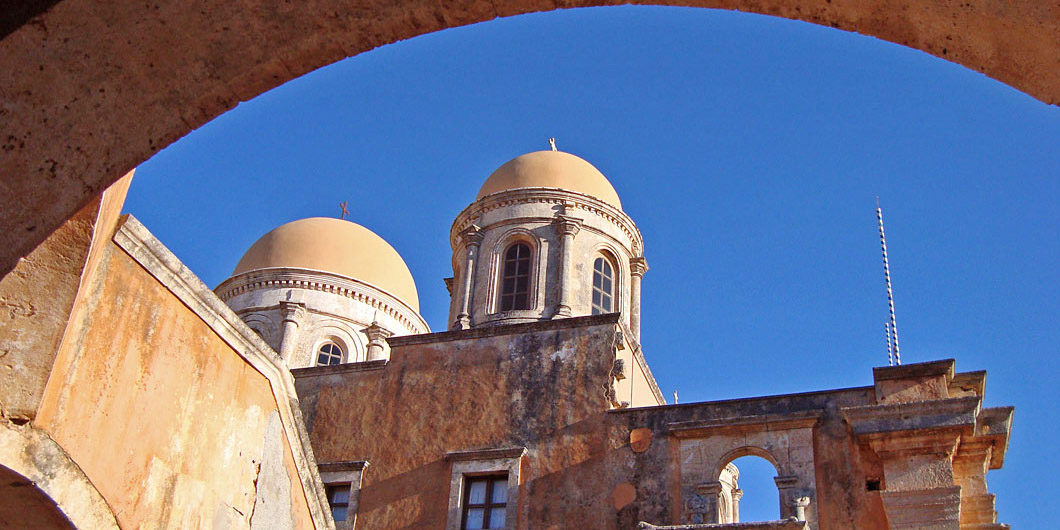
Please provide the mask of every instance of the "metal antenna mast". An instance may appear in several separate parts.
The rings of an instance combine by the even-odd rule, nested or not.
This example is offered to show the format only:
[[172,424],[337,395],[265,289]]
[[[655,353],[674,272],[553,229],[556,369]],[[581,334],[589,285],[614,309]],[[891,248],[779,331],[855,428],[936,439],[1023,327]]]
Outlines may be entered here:
[[891,362],[891,355],[893,352],[893,364],[901,365],[901,359],[899,351],[899,344],[896,323],[891,280],[890,277],[882,212],[877,198],[877,203],[876,214],[877,218],[880,238],[884,272],[887,294],[889,313],[890,319],[888,323],[888,340],[889,362]]

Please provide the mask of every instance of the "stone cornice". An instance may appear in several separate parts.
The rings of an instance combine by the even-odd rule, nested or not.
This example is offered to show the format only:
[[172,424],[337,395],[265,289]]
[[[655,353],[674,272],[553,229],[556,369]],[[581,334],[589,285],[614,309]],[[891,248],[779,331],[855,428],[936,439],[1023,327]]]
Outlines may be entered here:
[[375,286],[365,282],[328,272],[305,269],[283,268],[268,268],[249,271],[232,277],[221,283],[215,290],[219,298],[226,302],[236,296],[248,292],[261,289],[294,288],[326,292],[365,303],[399,321],[415,333],[430,333],[429,326],[419,313],[404,302]]
[[378,360],[346,363],[324,366],[317,366],[291,369],[292,374],[297,378],[343,374],[346,373],[382,370],[388,365],[388,360],[384,359]]
[[387,340],[392,348],[416,344],[436,343],[515,334],[520,334],[571,328],[610,324],[617,324],[621,315],[617,313],[599,315],[585,316],[518,324],[476,327],[471,329],[392,337]]
[[500,459],[509,459],[520,458],[527,453],[527,448],[523,447],[515,447],[511,448],[485,449],[462,451],[458,451],[448,452],[445,456],[445,461],[493,460]]
[[668,430],[675,438],[699,438],[721,433],[768,430],[772,431],[813,428],[822,416],[823,411],[795,411],[787,414],[754,415],[682,422],[668,423]]
[[972,435],[981,404],[981,397],[963,397],[956,398],[890,404],[847,407],[841,409],[842,414],[855,433],[859,437],[909,431],[936,430],[954,430]]
[[873,376],[875,381],[904,379],[927,377],[946,376],[948,382],[954,378],[955,359],[942,360],[919,363],[873,368]]
[[356,471],[361,471],[370,465],[368,461],[360,460],[362,461],[342,461],[321,463],[317,466],[320,472],[333,472]]
[[454,252],[459,242],[458,235],[479,219],[484,214],[496,209],[519,204],[539,203],[564,205],[566,215],[571,215],[578,210],[589,212],[605,219],[620,229],[632,241],[634,255],[643,253],[643,240],[639,231],[632,219],[621,210],[610,204],[583,193],[555,188],[534,187],[509,190],[488,195],[467,206],[455,219],[450,232],[450,239]]
[[310,515],[316,528],[334,529],[327,500],[299,404],[292,374],[281,358],[193,273],[137,220],[129,214],[122,218],[113,238],[114,243],[132,258],[204,322],[245,361],[269,381],[302,487],[305,492]]

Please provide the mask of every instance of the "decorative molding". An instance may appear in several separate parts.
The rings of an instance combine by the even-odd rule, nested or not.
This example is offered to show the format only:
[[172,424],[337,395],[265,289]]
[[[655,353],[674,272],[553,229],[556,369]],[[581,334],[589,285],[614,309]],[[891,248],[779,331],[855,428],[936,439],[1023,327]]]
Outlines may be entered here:
[[851,407],[840,408],[842,414],[857,436],[880,435],[897,432],[925,430],[953,429],[969,435],[973,434],[982,399],[978,397],[960,397],[962,398],[939,399],[925,401]]
[[125,215],[114,234],[113,241],[202,320],[245,361],[269,381],[301,484],[306,497],[309,511],[315,527],[334,530],[329,507],[298,401],[293,376],[284,361],[212,291],[136,219],[130,215]]
[[617,324],[620,316],[617,312],[608,314],[576,317],[565,319],[542,321],[501,326],[485,326],[462,330],[454,330],[415,335],[407,335],[389,338],[388,342],[392,349],[407,345],[448,342],[487,337],[529,333],[598,325]]
[[513,448],[484,449],[448,452],[445,456],[445,461],[490,460],[520,458],[527,454],[527,447],[511,447]]
[[486,213],[501,208],[519,204],[545,203],[563,206],[565,215],[571,215],[576,209],[594,214],[619,228],[632,242],[634,256],[642,253],[643,241],[639,230],[631,218],[615,206],[583,193],[556,188],[535,187],[508,190],[488,195],[469,205],[456,217],[450,233],[450,239],[455,243],[457,234],[479,219]]
[[404,302],[381,289],[366,282],[324,271],[305,269],[281,268],[266,268],[253,270],[231,277],[220,284],[214,291],[222,301],[227,302],[236,296],[256,290],[287,288],[311,290],[329,293],[348,298],[367,304],[400,322],[415,334],[431,332],[429,326],[419,313]]

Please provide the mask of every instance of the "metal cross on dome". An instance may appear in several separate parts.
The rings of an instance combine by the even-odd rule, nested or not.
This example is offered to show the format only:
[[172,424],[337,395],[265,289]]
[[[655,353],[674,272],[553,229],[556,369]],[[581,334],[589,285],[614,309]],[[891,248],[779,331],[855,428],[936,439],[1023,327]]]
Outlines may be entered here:
[[349,215],[349,212],[347,208],[348,204],[348,201],[344,201],[339,204],[339,205],[341,209],[340,219],[344,221],[345,217]]
[[553,137],[548,140],[551,151],[557,151],[556,143],[556,139]]

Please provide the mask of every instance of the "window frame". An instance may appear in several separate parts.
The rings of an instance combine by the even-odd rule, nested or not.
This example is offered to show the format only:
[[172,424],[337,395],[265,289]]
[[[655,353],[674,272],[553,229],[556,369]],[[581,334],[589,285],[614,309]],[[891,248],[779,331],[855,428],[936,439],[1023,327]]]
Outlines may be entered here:
[[[318,464],[318,469],[323,485],[324,483],[329,516],[332,517],[336,530],[352,530],[355,525],[364,470],[370,465],[367,461],[342,461]],[[345,521],[334,521],[330,492],[336,487],[349,486],[349,495],[346,506],[347,514]]]
[[[529,244],[521,240],[516,240],[505,246],[500,258],[500,265],[498,306],[499,312],[504,312],[530,310],[533,306],[531,297],[532,287],[534,248]],[[526,252],[526,257],[520,256],[517,251],[515,258],[509,261],[509,253],[520,248],[524,248]],[[510,277],[507,273],[507,269],[510,262],[514,264],[514,271]],[[508,279],[512,279],[512,292],[508,292],[505,287]],[[505,302],[508,297],[512,298],[511,307],[505,308]],[[521,294],[523,298],[523,307],[517,307],[517,302]],[[519,279],[524,280],[524,291],[519,290]],[[525,262],[525,271],[520,272],[520,266]]]
[[[318,345],[314,350],[314,367],[329,366],[335,366],[344,363],[348,357],[348,349],[343,346],[340,342],[332,338],[328,338],[320,343]],[[320,357],[323,349],[328,346],[332,346],[339,349],[338,362],[325,364],[320,364]],[[329,359],[333,358],[334,352],[329,352]]]
[[[617,273],[618,269],[615,261],[605,254],[597,253],[593,261],[592,272],[592,276],[590,286],[590,314],[593,315],[613,313],[616,312],[617,302],[617,292],[618,282]],[[610,273],[605,279],[610,282],[610,290],[605,292],[602,286],[599,289],[596,284],[597,276],[599,272],[602,284],[605,277],[601,271],[597,271],[596,264],[601,263],[610,269]],[[594,301],[595,295],[599,292],[601,295],[601,301],[606,294],[610,306],[605,312],[602,303],[599,307]]]
[[[507,522],[507,511],[508,501],[506,492],[504,503],[493,503],[494,491],[497,483],[502,480],[507,484],[508,472],[502,473],[492,473],[480,475],[465,475],[463,482],[463,495],[461,529],[467,530],[468,516],[471,510],[481,508],[483,512],[483,529],[490,529],[491,518],[497,509],[505,508],[505,526]],[[472,487],[474,482],[485,482],[484,503],[478,504],[472,504],[470,499]]]
[[451,452],[444,458],[451,463],[450,490],[446,530],[460,530],[465,526],[466,500],[466,492],[470,481],[477,478],[491,476],[498,477],[507,472],[507,493],[505,505],[506,515],[504,529],[515,530],[518,517],[520,488],[520,471],[527,451],[525,447]]
[[[542,296],[541,287],[546,281],[544,277],[546,270],[542,261],[547,256],[549,249],[549,242],[528,229],[520,227],[511,229],[498,237],[489,247],[488,259],[489,264],[484,303],[485,319],[526,318],[540,317]],[[504,258],[509,248],[521,243],[530,248],[530,264],[527,301],[528,309],[501,310]],[[478,290],[477,283],[478,279],[474,279],[473,293]],[[485,250],[482,256],[487,256]]]

